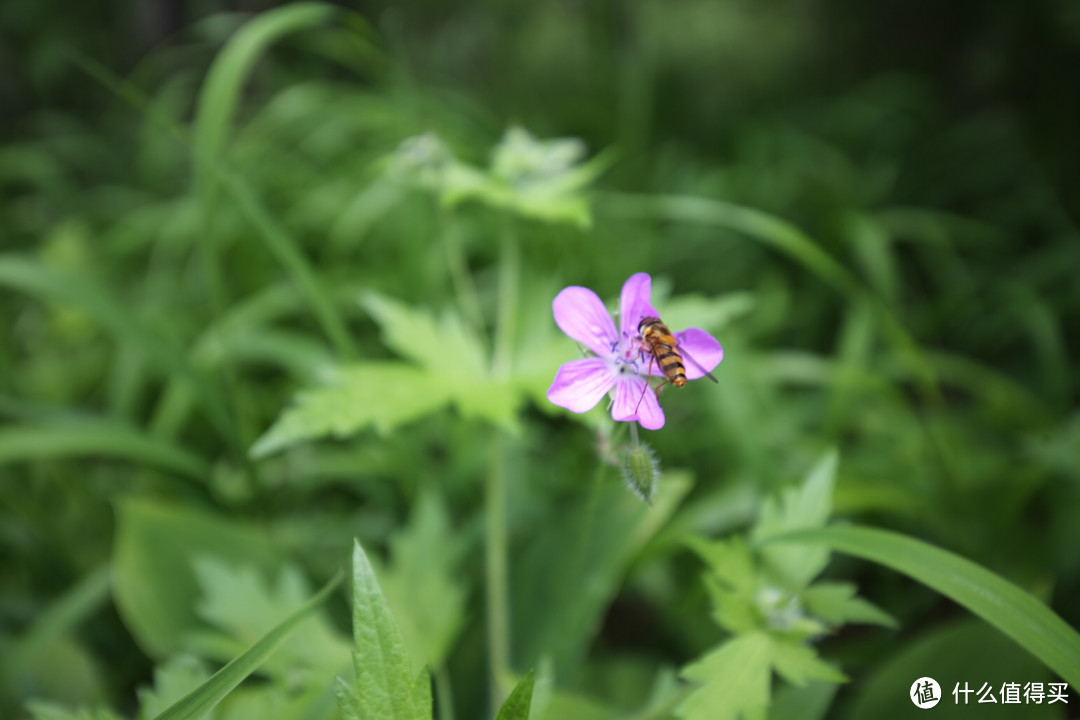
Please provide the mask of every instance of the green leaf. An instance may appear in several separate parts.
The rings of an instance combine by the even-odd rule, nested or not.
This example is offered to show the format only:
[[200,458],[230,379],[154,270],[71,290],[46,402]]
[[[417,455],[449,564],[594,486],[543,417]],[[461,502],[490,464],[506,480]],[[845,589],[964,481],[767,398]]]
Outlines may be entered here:
[[876,562],[904,573],[959,603],[1000,630],[1034,655],[1073,686],[1080,686],[1080,634],[1045,605],[1022,589],[986,569],[959,556],[915,539],[887,531],[855,526],[833,527],[799,531],[770,539],[771,543],[819,544],[840,552]]
[[353,556],[353,620],[355,641],[354,664],[356,679],[355,690],[349,688],[339,689],[342,711],[347,716],[354,714],[361,718],[377,718],[389,720],[431,720],[432,710],[430,682],[426,668],[414,679],[401,633],[362,547],[356,541]]
[[[169,659],[166,663],[155,668],[154,673],[154,684],[152,688],[146,687],[138,689],[139,709],[138,717],[145,720],[156,717],[208,679],[211,673],[202,660],[192,655],[182,654]],[[216,715],[211,709],[206,716],[210,720]]]
[[0,430],[0,465],[31,460],[60,458],[70,456],[94,456],[120,459],[155,467],[201,482],[205,481],[208,470],[206,463],[199,457],[166,441],[155,439],[133,428],[103,420],[91,422],[68,423],[39,426],[6,426]]
[[583,189],[609,167],[614,159],[611,154],[600,155],[585,164],[578,164],[585,154],[585,146],[580,140],[569,138],[540,141],[521,128],[510,127],[494,151],[490,170],[484,172],[452,158],[443,165],[437,186],[441,191],[441,202],[450,206],[469,200],[477,200],[495,208],[548,222],[570,222],[586,228],[591,224],[591,214]]
[[516,410],[522,401],[521,392],[511,380],[496,380],[491,377],[490,363],[483,353],[484,343],[464,323],[458,313],[444,312],[438,321],[427,311],[410,307],[391,298],[375,293],[366,293],[360,302],[380,326],[383,340],[387,346],[426,369],[432,382],[448,393],[463,416],[467,418],[477,417],[516,430]]
[[[833,683],[817,683],[813,682],[801,687],[788,685],[779,689],[775,694],[769,708],[769,720],[820,720],[826,716],[837,690],[837,685]],[[855,717],[887,717],[887,711],[879,715],[861,715]]]
[[275,423],[250,449],[251,457],[260,458],[302,441],[328,436],[344,439],[370,428],[385,435],[400,426],[445,406],[450,400],[451,389],[436,377],[420,369],[400,363],[381,362],[358,364],[341,368],[327,385],[300,393],[294,406],[286,409]]
[[773,636],[772,661],[776,672],[794,685],[802,687],[810,680],[838,683],[847,681],[848,677],[820,659],[814,648],[800,642],[783,639]]
[[27,703],[27,708],[34,720],[121,720],[121,716],[109,709],[101,707],[90,709],[86,708],[72,709],[55,702],[40,700],[32,700]]
[[534,673],[531,671],[519,681],[500,709],[495,720],[529,720],[534,683]]
[[664,475],[650,508],[616,482],[601,482],[587,493],[582,492],[575,503],[560,502],[547,517],[543,527],[530,537],[528,546],[511,568],[513,660],[519,666],[535,665],[542,656],[549,655],[553,661],[556,677],[572,677],[629,565],[641,549],[664,525],[693,485],[687,473],[673,471]]
[[[238,30],[215,59],[200,92],[192,138],[193,152],[197,168],[196,184],[204,214],[213,206],[219,186],[230,195],[233,202],[256,230],[256,235],[289,273],[307,300],[314,314],[338,352],[345,358],[354,355],[354,344],[344,321],[303,252],[298,241],[271,213],[246,181],[230,172],[222,161],[233,116],[240,101],[251,70],[269,47],[286,36],[322,25],[341,11],[334,6],[320,3],[294,3],[260,13]],[[217,263],[214,237],[207,235],[200,238],[211,262]]]
[[[890,644],[888,655],[870,667],[847,689],[845,701],[846,712],[841,717],[851,720],[884,717],[894,720],[914,720],[927,717],[927,713],[906,699],[913,680],[927,675],[940,682],[943,697],[940,706],[948,705],[947,717],[974,720],[990,717],[1021,717],[1025,720],[1062,720],[1061,705],[1026,704],[1021,712],[1003,705],[994,706],[973,702],[965,707],[962,694],[958,706],[951,693],[957,683],[971,682],[975,690],[985,681],[997,690],[1006,682],[1046,681],[1045,670],[1031,655],[1017,651],[1013,642],[989,625],[971,616],[961,616],[957,620],[921,633],[900,644]],[[788,720],[783,715],[776,720]]]
[[459,570],[462,548],[452,529],[442,500],[435,492],[427,491],[420,495],[409,524],[404,530],[393,537],[390,543],[391,564],[380,574],[381,586],[391,606],[397,611],[396,618],[415,667],[442,665],[466,618],[466,590]]
[[[810,472],[801,486],[784,491],[780,499],[767,501],[751,534],[754,543],[761,543],[771,537],[797,529],[822,527],[829,517],[837,463],[836,451],[830,451],[823,456]],[[828,550],[818,547],[791,547],[767,546],[760,549],[763,565],[776,576],[776,580],[785,588],[793,590],[803,587],[823,570],[828,562]]]
[[763,718],[768,705],[772,656],[772,639],[765,632],[753,632],[733,638],[686,667],[681,674],[687,679],[701,685],[676,707],[677,716],[691,720],[752,720]]
[[710,572],[705,578],[705,586],[713,607],[713,616],[718,624],[733,633],[740,633],[763,627],[763,617],[754,599],[758,584],[757,572],[752,555],[742,539],[737,537],[720,541],[710,541],[693,535],[686,543],[706,562]]
[[313,597],[264,636],[247,651],[233,660],[194,690],[155,718],[155,720],[199,720],[266,660],[290,633],[321,606],[343,578],[339,573]]
[[739,536],[726,540],[711,541],[697,536],[691,536],[687,541],[687,545],[701,557],[715,576],[733,589],[750,594],[757,588],[757,576],[754,560],[744,541]]
[[[195,558],[195,572],[203,594],[197,608],[199,616],[225,633],[199,633],[198,644],[207,657],[219,657],[223,649],[229,657],[259,637],[280,618],[301,606],[310,593],[299,571],[290,565],[281,567],[275,587],[269,587],[258,570],[251,566],[236,566],[210,556]],[[350,657],[349,643],[332,628],[321,614],[314,614],[305,621],[301,632],[286,641],[267,665],[267,671],[286,678],[294,689],[308,679],[314,684],[347,666]]]
[[192,634],[206,627],[194,612],[200,593],[193,570],[194,558],[211,555],[236,565],[252,565],[268,573],[279,565],[280,557],[264,536],[249,527],[220,517],[146,500],[126,499],[117,504],[117,527],[113,553],[113,592],[118,611],[142,650],[152,657],[163,658],[184,650]]
[[221,397],[214,393],[210,384],[193,367],[186,352],[173,338],[162,334],[157,326],[152,326],[131,311],[129,306],[115,299],[99,286],[79,276],[57,271],[36,261],[13,255],[0,256],[0,285],[22,291],[46,301],[75,306],[92,317],[119,341],[137,349],[139,353],[155,363],[167,376],[180,379],[192,390],[202,403],[207,417],[220,432],[227,435],[230,430],[226,411]]
[[232,38],[215,60],[200,93],[194,131],[194,140],[197,157],[219,158],[226,142],[233,116],[241,98],[249,73],[265,50],[282,37],[324,24],[337,10],[334,6],[318,3],[296,3],[263,13],[244,25]]
[[733,633],[743,633],[764,627],[764,620],[758,605],[754,601],[754,589],[746,590],[733,589],[719,581],[715,576],[710,575],[705,578],[706,590],[713,608],[712,616],[720,626]]
[[849,583],[824,582],[815,584],[801,592],[799,597],[808,612],[832,625],[839,625],[849,622],[856,622],[881,625],[895,628],[898,624],[892,616],[864,599],[856,597],[856,586]]

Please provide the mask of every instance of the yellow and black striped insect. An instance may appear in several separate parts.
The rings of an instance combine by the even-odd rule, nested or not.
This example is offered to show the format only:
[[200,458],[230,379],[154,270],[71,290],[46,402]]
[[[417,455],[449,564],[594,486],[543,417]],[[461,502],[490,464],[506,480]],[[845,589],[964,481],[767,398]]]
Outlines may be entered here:
[[[692,358],[685,350],[679,348],[677,339],[668,327],[657,317],[645,317],[639,322],[638,331],[643,348],[651,354],[647,375],[652,375],[652,364],[654,359],[665,376],[664,381],[654,389],[658,397],[662,388],[667,382],[678,388],[684,387],[687,382],[684,360],[693,364],[707,377],[715,383],[718,383],[717,379]],[[638,403],[643,399],[647,384]]]

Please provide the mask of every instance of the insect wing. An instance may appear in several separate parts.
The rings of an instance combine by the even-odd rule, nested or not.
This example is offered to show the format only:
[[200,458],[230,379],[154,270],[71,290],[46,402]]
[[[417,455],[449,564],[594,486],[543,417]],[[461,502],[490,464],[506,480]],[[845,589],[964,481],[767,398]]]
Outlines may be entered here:
[[714,382],[718,384],[718,380],[698,362],[693,357],[686,349],[680,346],[678,350],[684,360],[685,361],[692,364],[702,373],[703,377],[706,377]]

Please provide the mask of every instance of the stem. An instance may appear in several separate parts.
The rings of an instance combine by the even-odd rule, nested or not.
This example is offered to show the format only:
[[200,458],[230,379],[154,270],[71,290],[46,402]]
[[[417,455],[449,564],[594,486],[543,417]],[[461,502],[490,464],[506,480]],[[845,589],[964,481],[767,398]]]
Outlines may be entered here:
[[492,713],[496,712],[504,699],[500,682],[510,671],[508,547],[506,509],[507,491],[506,439],[504,433],[498,433],[493,443],[485,494],[486,568],[487,627],[490,675],[489,688]]
[[441,665],[434,670],[434,681],[437,699],[438,713],[439,720],[454,720],[453,698],[451,685],[444,665]]
[[[489,651],[491,713],[496,713],[504,698],[500,681],[510,673],[510,626],[507,515],[507,442],[505,434],[500,432],[494,440],[485,494],[487,623]],[[520,253],[519,240],[511,218],[507,216],[498,271],[498,301],[492,359],[492,377],[497,380],[509,377],[512,368],[516,320],[518,313],[520,274]]]
[[461,244],[461,230],[452,213],[444,212],[442,215],[444,231],[441,235],[451,282],[456,296],[459,309],[478,337],[483,335],[484,325],[483,316],[476,288],[468,268],[467,260]]
[[520,242],[511,218],[508,217],[503,235],[502,250],[498,273],[498,298],[492,367],[492,375],[498,379],[508,377],[511,371],[518,310],[520,269]]

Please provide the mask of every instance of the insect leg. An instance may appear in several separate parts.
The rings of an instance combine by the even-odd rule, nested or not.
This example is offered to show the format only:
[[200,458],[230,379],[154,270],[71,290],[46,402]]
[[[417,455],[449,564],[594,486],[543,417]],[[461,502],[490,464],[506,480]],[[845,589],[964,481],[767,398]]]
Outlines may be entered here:
[[648,379],[651,375],[652,369],[652,364],[655,357],[650,350],[650,355],[649,368],[645,378],[645,386],[642,391],[642,393],[635,408],[635,414],[636,414],[645,395],[650,386]]

